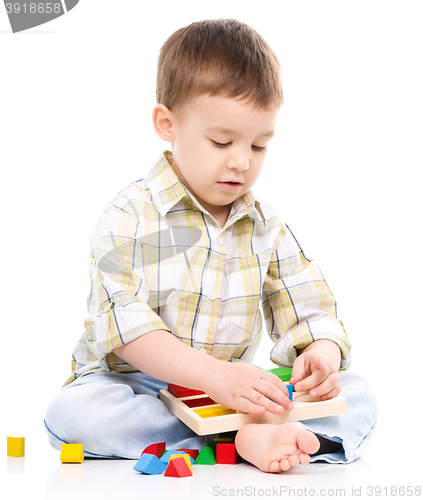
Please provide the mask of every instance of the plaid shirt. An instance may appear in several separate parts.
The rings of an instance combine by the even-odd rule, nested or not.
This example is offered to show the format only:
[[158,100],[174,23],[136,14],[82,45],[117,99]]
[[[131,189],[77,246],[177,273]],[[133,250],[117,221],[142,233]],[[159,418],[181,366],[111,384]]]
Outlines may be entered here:
[[85,331],[73,351],[72,372],[65,385],[82,375],[107,371],[120,372],[137,370],[116,356],[112,351],[146,333],[158,329],[166,330],[191,347],[204,350],[217,359],[251,361],[260,341],[262,330],[261,302],[268,333],[275,343],[269,357],[275,364],[291,366],[297,355],[297,351],[318,339],[330,339],[339,345],[342,356],[341,369],[349,368],[350,360],[350,344],[342,323],[336,316],[336,302],[315,261],[306,257],[289,229],[268,204],[260,201],[249,191],[234,202],[229,217],[223,228],[198,202],[186,188],[172,168],[172,153],[166,150],[146,177],[129,185],[108,205],[93,234],[90,255],[90,289],[87,301],[89,315],[85,322]]

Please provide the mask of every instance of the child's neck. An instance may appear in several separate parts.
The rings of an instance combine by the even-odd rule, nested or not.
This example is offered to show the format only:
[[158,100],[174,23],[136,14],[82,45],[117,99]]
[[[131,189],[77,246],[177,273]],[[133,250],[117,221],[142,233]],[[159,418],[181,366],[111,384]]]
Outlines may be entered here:
[[219,214],[212,214],[215,219],[219,224],[221,228],[223,228],[227,221],[230,213],[231,211],[232,203],[231,205],[223,207],[226,210],[222,210]]

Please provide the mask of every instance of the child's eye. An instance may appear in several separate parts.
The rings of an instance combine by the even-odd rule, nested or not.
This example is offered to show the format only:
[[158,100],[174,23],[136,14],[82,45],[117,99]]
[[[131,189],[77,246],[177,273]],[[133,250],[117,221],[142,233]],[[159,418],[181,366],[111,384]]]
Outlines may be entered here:
[[232,142],[226,143],[221,143],[211,140],[211,141],[213,145],[214,146],[221,149],[226,147],[230,145],[231,143]]
[[[231,145],[232,143],[233,142],[224,143],[220,143],[213,140],[211,140],[212,144],[214,147],[222,149],[227,147]],[[253,145],[251,146],[252,150],[256,152],[266,152],[267,150],[267,146],[262,146],[264,147]]]
[[267,148],[267,146],[263,146],[263,147],[252,145],[252,147],[253,151],[260,152],[266,152]]

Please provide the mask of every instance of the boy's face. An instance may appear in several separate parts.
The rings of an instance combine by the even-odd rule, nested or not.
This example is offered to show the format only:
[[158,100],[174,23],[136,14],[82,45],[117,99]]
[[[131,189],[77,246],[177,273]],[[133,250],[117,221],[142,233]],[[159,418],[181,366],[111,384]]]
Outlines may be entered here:
[[[223,226],[230,212],[232,203],[250,189],[257,179],[263,166],[267,147],[274,133],[279,107],[270,110],[254,109],[253,104],[248,104],[238,99],[216,96],[202,95],[185,107],[180,115],[171,113],[173,138],[172,144],[173,160],[172,167],[188,189],[205,209]],[[238,184],[229,184],[233,180]]]

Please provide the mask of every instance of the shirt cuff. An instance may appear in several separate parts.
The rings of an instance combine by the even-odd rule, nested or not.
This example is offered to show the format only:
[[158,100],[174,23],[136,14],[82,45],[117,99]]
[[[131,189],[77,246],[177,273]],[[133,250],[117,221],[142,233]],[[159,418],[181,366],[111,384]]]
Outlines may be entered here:
[[315,341],[323,339],[332,341],[337,344],[341,352],[341,361],[340,370],[345,370],[349,368],[351,363],[351,349],[349,340],[347,335],[340,320],[333,318],[321,318],[314,321],[307,321],[301,325],[299,325],[288,332],[277,341],[270,354],[271,361],[281,366],[292,366],[295,360],[298,356],[298,350],[303,349]]

